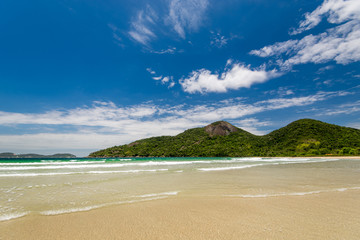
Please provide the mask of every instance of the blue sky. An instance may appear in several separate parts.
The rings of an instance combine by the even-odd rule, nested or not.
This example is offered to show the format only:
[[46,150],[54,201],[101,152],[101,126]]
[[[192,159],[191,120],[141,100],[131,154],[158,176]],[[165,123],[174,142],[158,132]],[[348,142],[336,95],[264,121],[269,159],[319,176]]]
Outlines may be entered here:
[[70,152],[82,157],[98,149],[128,143],[137,139],[161,135],[175,135],[189,128],[203,126],[215,121],[224,120],[255,134],[262,135],[300,118],[311,118],[360,129],[360,2],[356,0],[306,0],[301,1],[229,0],[220,1],[206,0],[156,0],[150,1],[94,0],[14,1],[4,0],[0,5],[0,152],[9,151],[17,153],[37,152],[47,154],[61,152]]

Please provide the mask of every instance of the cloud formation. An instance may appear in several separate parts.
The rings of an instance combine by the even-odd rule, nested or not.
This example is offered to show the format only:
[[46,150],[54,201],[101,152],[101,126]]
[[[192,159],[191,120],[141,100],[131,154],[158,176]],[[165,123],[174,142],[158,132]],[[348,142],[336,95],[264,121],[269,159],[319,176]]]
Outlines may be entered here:
[[[148,103],[126,107],[118,106],[111,102],[105,102],[95,101],[93,105],[66,110],[56,110],[43,113],[30,113],[0,112],[0,125],[8,127],[17,127],[35,125],[39,128],[38,133],[15,135],[0,135],[0,148],[6,150],[49,149],[59,151],[55,149],[82,149],[86,152],[115,145],[124,144],[142,138],[163,135],[175,135],[189,128],[202,126],[218,120],[228,120],[256,134],[262,133],[254,126],[257,121],[247,119],[252,115],[268,111],[309,105],[332,98],[349,94],[348,92],[339,91],[337,92],[319,92],[313,95],[288,98],[275,98],[250,104],[245,102],[241,98],[199,105],[188,105],[184,104],[172,106],[168,105],[156,105],[152,103]],[[63,125],[72,126],[76,129],[68,133],[55,130]],[[49,133],[48,128],[54,128],[53,133]],[[260,127],[266,125],[262,122]]]
[[113,24],[108,24],[108,27],[112,30],[113,40],[115,44],[121,47],[122,47],[126,46],[123,44],[123,39],[119,36],[121,35],[121,31],[118,27]]
[[145,10],[143,10],[139,11],[136,16],[133,20],[131,24],[131,29],[128,33],[132,39],[144,45],[148,45],[149,42],[157,37],[152,29],[156,24],[157,19],[159,18],[157,14],[148,4]]
[[172,26],[173,30],[182,38],[185,39],[186,35],[185,30],[193,31],[197,30],[202,23],[204,16],[204,14],[209,4],[208,0],[171,0],[170,2],[168,15],[165,19],[166,23]]
[[152,75],[152,79],[156,81],[160,81],[162,85],[167,85],[169,89],[170,88],[171,88],[175,86],[175,82],[173,76],[164,76],[164,78],[161,74],[160,76],[156,74],[157,73],[150,68],[145,69]]
[[268,121],[261,121],[256,118],[246,118],[233,123],[240,128],[244,130],[252,133],[256,135],[264,135],[268,133],[268,131],[264,131],[257,129],[260,127],[266,127],[271,125],[272,123]]
[[212,36],[211,37],[210,45],[213,46],[217,47],[218,48],[222,48],[224,47],[229,43],[227,42],[231,39],[227,38],[219,33],[211,32]]
[[340,0],[327,0],[313,12],[305,14],[305,20],[301,21],[299,28],[292,31],[292,34],[297,34],[310,29],[319,24],[323,16],[327,16],[327,21],[331,23],[341,24],[328,29],[324,32],[316,35],[310,34],[299,40],[290,40],[283,42],[279,42],[262,48],[258,50],[252,50],[250,54],[262,57],[270,57],[274,56],[278,58],[278,65],[284,70],[291,69],[293,65],[311,63],[324,63],[334,61],[339,64],[348,64],[352,62],[356,62],[360,60],[360,2],[356,0],[350,0],[346,1]]
[[[156,39],[159,34],[164,34],[164,32],[159,30],[159,28],[168,28],[167,30],[173,31],[178,36],[185,40],[186,36],[186,32],[192,32],[197,31],[202,24],[204,19],[206,10],[209,4],[208,0],[170,0],[165,12],[160,12],[156,11],[148,4],[145,9],[140,10],[133,19],[128,33],[131,39],[145,46],[149,47],[150,42]],[[160,51],[151,51],[160,54],[169,53],[171,54],[176,52],[176,48],[170,48]]]
[[318,25],[321,21],[324,16],[328,16],[327,17],[328,22],[336,24],[342,23],[346,21],[351,20],[360,19],[360,2],[357,0],[325,0],[321,5],[312,12],[305,14],[305,19],[300,22],[298,29],[294,29],[289,33],[292,35],[298,34],[311,29]]
[[180,83],[184,91],[190,93],[197,93],[195,92],[203,93],[214,92],[223,93],[229,90],[236,90],[242,88],[248,88],[257,83],[262,83],[272,78],[277,77],[280,75],[276,70],[267,71],[263,69],[252,69],[248,66],[243,65],[238,63],[227,65],[227,67],[222,74],[217,73],[213,73],[206,69],[202,69],[194,71],[187,77],[180,80]]
[[358,100],[358,101],[350,103],[342,104],[338,106],[337,106],[330,110],[326,110],[321,114],[319,115],[326,115],[330,116],[335,115],[340,115],[347,114],[347,115],[355,113],[360,112],[360,100]]

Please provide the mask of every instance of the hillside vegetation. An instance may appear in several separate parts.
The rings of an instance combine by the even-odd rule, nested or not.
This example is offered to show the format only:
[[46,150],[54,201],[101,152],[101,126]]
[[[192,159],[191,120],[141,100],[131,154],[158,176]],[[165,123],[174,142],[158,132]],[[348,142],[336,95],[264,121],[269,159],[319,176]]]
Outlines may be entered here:
[[90,154],[89,157],[226,157],[239,157],[262,156],[266,157],[277,156],[311,156],[334,155],[360,155],[360,130],[326,123],[320,121],[309,119],[302,119],[291,123],[288,125],[263,136],[257,136],[234,126],[227,122],[222,121],[216,122],[202,128],[189,129],[182,133],[175,136],[167,136],[155,137],[139,140],[126,145],[116,146],[95,152]]

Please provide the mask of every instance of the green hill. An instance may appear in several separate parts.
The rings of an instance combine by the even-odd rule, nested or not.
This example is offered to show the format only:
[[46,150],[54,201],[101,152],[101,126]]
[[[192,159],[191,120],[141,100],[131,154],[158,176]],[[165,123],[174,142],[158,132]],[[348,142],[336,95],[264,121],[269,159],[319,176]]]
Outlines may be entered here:
[[116,146],[95,152],[90,154],[89,157],[217,157],[226,156],[233,157],[237,156],[241,157],[248,156],[310,156],[333,155],[360,155],[360,130],[351,128],[343,127],[310,119],[301,119],[263,136],[257,136],[234,126],[227,122],[223,121],[216,122],[202,128],[189,129],[182,133],[175,136],[167,136],[155,137],[139,140],[126,145]]

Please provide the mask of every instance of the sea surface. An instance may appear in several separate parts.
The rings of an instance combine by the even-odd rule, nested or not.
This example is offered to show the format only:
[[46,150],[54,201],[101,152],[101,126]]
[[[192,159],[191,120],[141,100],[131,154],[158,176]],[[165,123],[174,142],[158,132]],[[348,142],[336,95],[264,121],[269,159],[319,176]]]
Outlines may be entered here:
[[324,192],[339,192],[360,190],[360,159],[287,158],[106,158],[102,159],[80,158],[72,159],[0,159],[0,222],[33,214],[40,215],[53,215],[84,211],[121,204],[130,204],[143,201],[155,201],[159,199],[204,196],[217,196],[235,198],[256,198],[289,196],[294,197],[299,197],[311,194],[320,194]]

